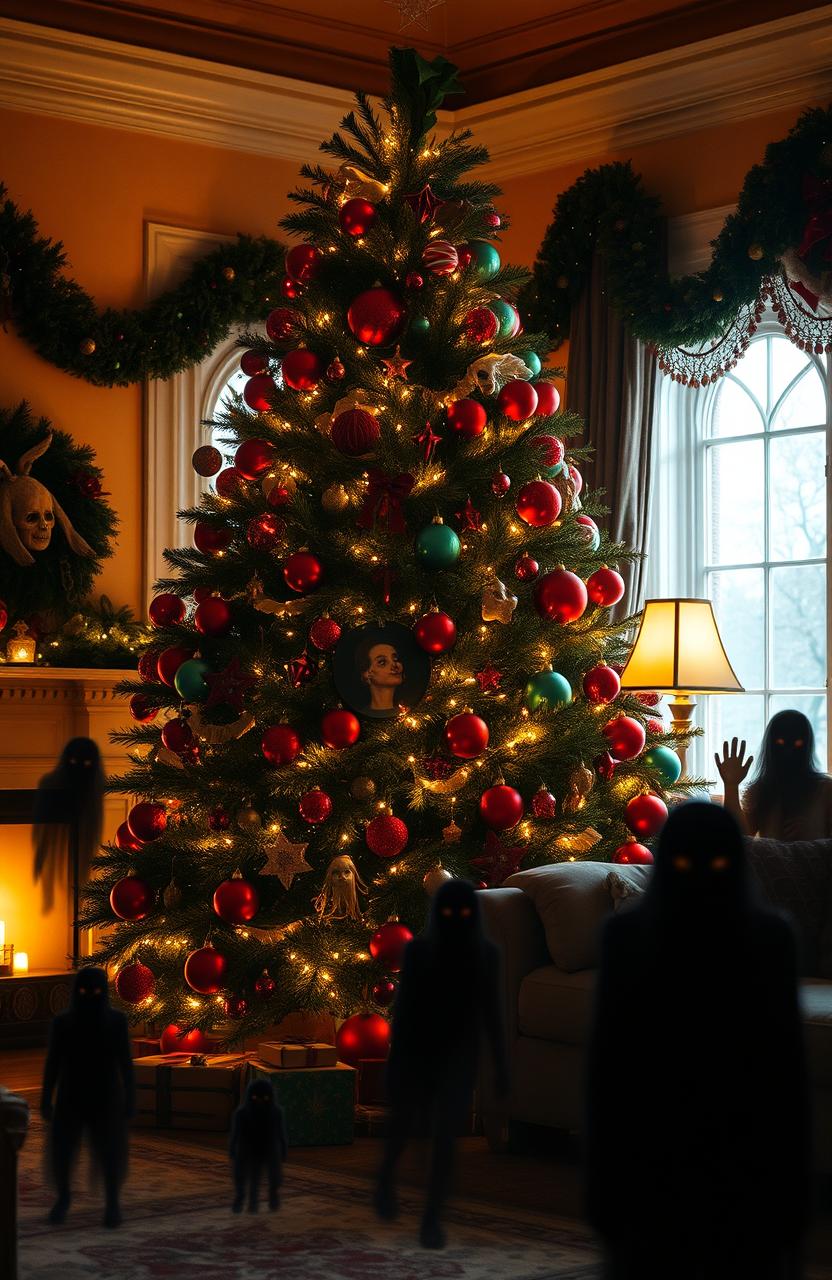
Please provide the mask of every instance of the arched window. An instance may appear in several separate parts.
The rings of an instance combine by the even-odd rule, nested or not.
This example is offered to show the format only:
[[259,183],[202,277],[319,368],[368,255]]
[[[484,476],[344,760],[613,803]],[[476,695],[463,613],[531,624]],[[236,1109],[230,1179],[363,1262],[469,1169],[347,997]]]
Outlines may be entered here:
[[820,765],[827,765],[827,678],[829,638],[827,593],[827,437],[830,427],[830,382],[827,358],[798,350],[771,321],[764,321],[738,366],[714,385],[694,391],[664,379],[658,398],[656,477],[647,596],[694,596],[711,598],[725,648],[746,693],[699,698],[698,722],[705,728],[705,741],[697,743],[689,767],[708,777],[714,777],[713,753],[730,737],[744,738],[756,756],[766,721],[776,711],[790,706],[805,712],[815,728]]

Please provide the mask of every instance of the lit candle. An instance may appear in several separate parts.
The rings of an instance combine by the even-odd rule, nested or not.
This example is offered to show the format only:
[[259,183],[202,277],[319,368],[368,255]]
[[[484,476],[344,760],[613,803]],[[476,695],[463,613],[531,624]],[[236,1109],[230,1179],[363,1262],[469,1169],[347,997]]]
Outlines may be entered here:
[[27,623],[20,621],[13,628],[14,638],[8,641],[6,645],[7,660],[12,663],[33,663],[35,659],[36,640],[28,634]]
[[15,952],[13,963],[14,972],[23,974],[28,973],[28,953],[21,951]]

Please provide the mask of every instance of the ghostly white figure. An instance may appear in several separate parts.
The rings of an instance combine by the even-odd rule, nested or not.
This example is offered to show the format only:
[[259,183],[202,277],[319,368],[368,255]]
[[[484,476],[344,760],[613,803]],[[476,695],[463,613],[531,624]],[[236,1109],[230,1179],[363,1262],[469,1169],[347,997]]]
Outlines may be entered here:
[[19,566],[28,567],[35,563],[33,553],[41,552],[49,548],[56,519],[60,526],[72,551],[81,556],[91,558],[97,554],[75,530],[63,509],[47,488],[29,474],[33,463],[49,448],[52,438],[51,433],[22,455],[16,464],[16,474],[12,473],[5,462],[0,461],[0,546]]

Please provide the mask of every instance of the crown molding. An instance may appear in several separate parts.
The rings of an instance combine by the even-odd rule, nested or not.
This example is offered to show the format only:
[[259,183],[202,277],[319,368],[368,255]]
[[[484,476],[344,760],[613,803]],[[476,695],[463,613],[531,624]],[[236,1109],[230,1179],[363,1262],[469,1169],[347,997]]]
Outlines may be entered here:
[[[567,163],[620,153],[645,143],[832,97],[832,3],[819,8],[455,111],[440,114],[439,134],[461,127],[472,127],[487,144],[491,156],[488,175],[502,179],[548,170]],[[353,103],[344,90],[58,30],[0,17],[0,96],[9,108],[261,154],[299,163],[319,158],[318,145]]]

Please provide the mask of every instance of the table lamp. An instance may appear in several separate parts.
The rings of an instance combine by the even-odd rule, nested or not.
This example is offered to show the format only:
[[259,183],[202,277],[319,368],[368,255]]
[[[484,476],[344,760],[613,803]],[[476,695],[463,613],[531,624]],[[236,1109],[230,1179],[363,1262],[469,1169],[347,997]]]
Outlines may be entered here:
[[[621,687],[632,691],[647,690],[668,694],[673,731],[680,735],[687,731],[695,706],[695,694],[744,692],[726,655],[709,599],[675,599],[649,600],[645,603],[636,640],[621,676]],[[675,748],[682,764],[682,777],[687,777],[687,746],[681,743]]]

